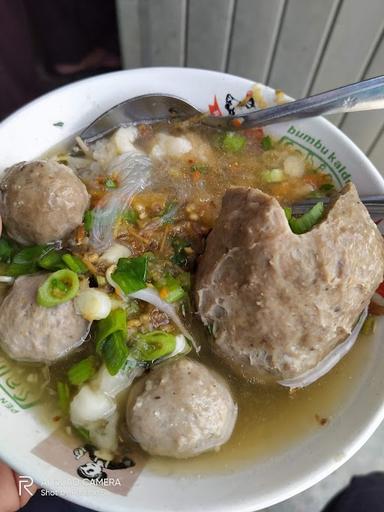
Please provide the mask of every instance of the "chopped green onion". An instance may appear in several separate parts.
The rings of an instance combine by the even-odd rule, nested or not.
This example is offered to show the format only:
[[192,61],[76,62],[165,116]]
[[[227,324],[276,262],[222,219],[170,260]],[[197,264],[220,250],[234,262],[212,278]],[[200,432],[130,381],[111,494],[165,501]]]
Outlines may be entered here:
[[222,144],[222,149],[228,152],[235,153],[239,152],[244,149],[247,139],[243,136],[239,134],[231,132],[227,132],[222,139],[221,146]]
[[326,184],[322,184],[319,188],[320,191],[324,192],[328,192],[334,189],[335,188],[333,183],[324,183]]
[[84,227],[85,231],[89,234],[92,229],[94,218],[94,214],[92,210],[87,210],[84,215],[84,221],[83,219]]
[[186,268],[188,264],[188,257],[184,249],[191,246],[191,243],[187,240],[183,239],[179,237],[173,237],[171,244],[175,254],[171,257],[171,261],[182,268]]
[[64,126],[64,122],[60,121],[53,123],[53,126],[58,127],[62,127]]
[[90,432],[86,428],[79,426],[75,427],[74,425],[71,425],[71,427],[76,434],[81,438],[89,442],[90,440]]
[[122,215],[122,219],[126,221],[131,224],[136,224],[139,218],[139,216],[137,212],[132,208],[128,208]]
[[88,270],[87,266],[85,264],[80,257],[70,254],[66,254],[62,256],[62,259],[65,264],[69,269],[78,274],[86,273]]
[[176,279],[170,275],[167,275],[155,283],[155,286],[158,290],[161,298],[165,300],[166,302],[171,303],[175,302],[181,299],[185,294],[184,290],[177,279]]
[[262,178],[264,182],[269,183],[277,183],[283,181],[284,177],[284,172],[280,169],[276,168],[271,170],[266,170],[261,173]]
[[1,273],[6,276],[18,277],[24,275],[31,274],[37,271],[36,266],[37,265],[31,264],[17,264],[12,263],[5,265]]
[[67,414],[69,408],[70,400],[70,390],[68,385],[66,382],[58,381],[57,383],[57,387],[58,403],[60,408],[64,414]]
[[97,322],[95,338],[96,348],[96,352],[101,354],[102,350],[103,344],[108,337],[115,332],[122,332],[126,336],[127,329],[126,318],[126,313],[124,309],[120,308],[111,311],[106,319],[102,319]]
[[140,257],[126,258],[120,258],[115,271],[111,275],[112,280],[120,287],[124,294],[128,295],[136,291],[146,288],[148,257],[146,256],[138,256]]
[[118,186],[116,182],[113,178],[109,177],[107,177],[105,181],[105,187],[108,189],[114,189]]
[[0,261],[4,263],[9,263],[11,260],[14,253],[16,249],[16,247],[15,243],[5,238],[1,238],[0,241]]
[[264,151],[266,151],[272,149],[272,140],[270,136],[268,135],[261,139],[261,146]]
[[127,360],[129,353],[128,348],[126,344],[126,338],[125,334],[121,331],[116,331],[106,338],[102,346],[101,352],[103,359],[108,371],[112,376],[117,374],[124,365]]
[[67,375],[69,381],[72,385],[76,386],[80,386],[86,382],[94,376],[96,372],[96,357],[92,355],[76,363],[68,370]]
[[176,346],[176,339],[175,335],[164,332],[165,331],[154,331],[144,334],[138,334],[135,336],[134,347],[134,354],[137,359],[148,362],[157,360],[173,352]]
[[57,251],[52,248],[52,249],[45,254],[40,257],[38,261],[38,265],[42,268],[53,271],[65,268],[65,266],[62,261],[62,257],[63,251]]
[[78,292],[79,288],[79,280],[77,274],[70,270],[66,269],[62,269],[57,271],[49,276],[42,284],[39,288],[37,294],[37,301],[39,305],[47,308],[56,306],[66,302],[74,298]]
[[315,205],[307,212],[300,217],[296,218],[292,216],[288,221],[292,231],[296,234],[302,234],[307,232],[311,230],[316,223],[322,218],[324,210],[324,203],[320,202]]
[[35,263],[43,256],[53,248],[46,245],[38,245],[29,247],[23,249],[16,254],[13,259],[13,263],[20,264],[26,264]]
[[2,272],[5,275],[16,277],[23,275],[30,274],[39,271],[39,260],[52,250],[52,246],[44,245],[38,245],[34,246],[28,247],[17,252],[13,258],[11,263],[5,266]]
[[208,165],[206,164],[193,164],[191,167],[191,171],[194,172],[199,172],[202,174],[206,174],[208,169]]
[[292,208],[290,207],[284,207],[284,212],[288,221],[290,221],[292,217]]

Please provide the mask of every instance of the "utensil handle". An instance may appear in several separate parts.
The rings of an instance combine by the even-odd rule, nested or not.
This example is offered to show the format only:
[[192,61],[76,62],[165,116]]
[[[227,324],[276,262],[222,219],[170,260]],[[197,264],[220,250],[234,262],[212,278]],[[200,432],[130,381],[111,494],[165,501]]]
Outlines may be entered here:
[[[376,221],[384,218],[384,195],[373,195],[369,196],[363,196],[359,198],[366,207],[370,214],[372,218]],[[323,202],[326,204],[330,201],[330,197],[321,197],[317,198],[312,198],[292,205],[292,210],[295,215],[301,215],[307,211],[318,202]]]
[[[240,129],[262,126],[279,121],[285,121],[321,115],[351,112],[355,111],[379,109],[384,108],[384,75],[341,87],[315,95],[283,104],[255,111],[245,115],[234,116],[222,118],[218,117],[210,117],[205,120],[210,125],[220,126],[220,121],[232,124],[232,129],[237,126]],[[242,124],[236,123],[232,122],[237,118],[241,120]]]

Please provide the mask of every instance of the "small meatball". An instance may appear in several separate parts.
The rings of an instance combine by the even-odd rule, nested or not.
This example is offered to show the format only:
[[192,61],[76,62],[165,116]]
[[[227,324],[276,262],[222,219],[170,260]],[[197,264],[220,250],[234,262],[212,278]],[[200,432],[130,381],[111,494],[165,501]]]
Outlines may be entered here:
[[137,382],[130,394],[127,407],[127,422],[130,433],[143,449],[150,454],[180,458],[192,457],[208,450],[218,448],[230,438],[237,418],[237,409],[228,387],[222,378],[199,363],[186,358],[179,358],[154,368],[147,376]]
[[0,204],[0,209],[4,224],[10,237],[22,244],[43,244],[67,237],[75,228],[81,224],[89,202],[89,197],[85,186],[69,167],[58,163],[52,160],[45,161],[21,162],[6,170],[0,184],[1,199]]
[[36,300],[37,290],[46,278],[47,274],[30,275],[17,278],[12,288],[0,305],[0,346],[12,359],[24,361],[52,363],[83,343],[89,331],[89,323],[76,313],[73,301],[69,301],[58,306],[50,308],[46,308],[38,305]]
[[204,323],[212,327],[214,338],[212,345],[216,354],[228,363],[237,374],[260,381],[276,381],[298,377],[317,366],[335,347],[347,338],[359,316],[368,304],[374,292],[383,279],[384,267],[384,244],[382,236],[359,198],[355,186],[350,183],[343,188],[330,206],[323,220],[305,234],[297,235],[292,232],[283,210],[276,199],[258,190],[239,187],[228,190],[224,196],[220,215],[207,240],[206,250],[199,263],[195,287],[198,310]]

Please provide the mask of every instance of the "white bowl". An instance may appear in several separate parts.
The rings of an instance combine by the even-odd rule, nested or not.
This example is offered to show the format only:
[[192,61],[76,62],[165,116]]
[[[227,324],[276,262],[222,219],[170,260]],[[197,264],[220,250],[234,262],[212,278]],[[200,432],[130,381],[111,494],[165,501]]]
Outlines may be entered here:
[[[214,471],[203,476],[194,474],[168,475],[154,473],[144,467],[128,494],[123,496],[104,488],[88,486],[89,492],[80,489],[75,469],[87,456],[76,462],[69,447],[58,448],[59,441],[51,434],[55,427],[54,423],[41,420],[40,407],[29,403],[28,386],[19,381],[12,370],[0,358],[0,457],[20,473],[31,477],[46,488],[81,505],[102,511],[216,511],[255,511],[284,500],[304,490],[324,478],[350,458],[371,436],[384,417],[384,374],[382,364],[384,359],[383,326],[381,321],[373,339],[366,342],[370,345],[356,375],[331,421],[326,427],[314,429],[289,446],[279,449],[271,458],[245,463],[231,471]],[[227,93],[240,100],[253,84],[248,80],[216,72],[177,68],[148,68],[108,74],[81,81],[54,91],[30,103],[0,124],[0,171],[18,161],[35,158],[52,146],[83,128],[105,110],[127,98],[142,94],[159,92],[173,94],[184,98],[203,110],[216,98],[223,113]],[[320,117],[309,120],[283,124],[267,129],[273,135],[288,138],[331,173],[340,185],[352,177],[361,194],[384,193],[384,181],[372,164],[351,141],[329,122]],[[108,476],[126,480],[133,477],[128,469],[114,473],[107,470]],[[274,102],[274,91],[262,85],[263,95],[270,102]],[[64,126],[54,126],[61,121]]]

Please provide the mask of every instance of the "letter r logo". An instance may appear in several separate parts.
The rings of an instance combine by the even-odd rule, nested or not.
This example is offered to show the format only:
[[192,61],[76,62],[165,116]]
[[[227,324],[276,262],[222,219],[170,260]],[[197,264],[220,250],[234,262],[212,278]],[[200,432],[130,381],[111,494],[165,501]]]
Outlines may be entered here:
[[29,488],[33,486],[34,482],[32,477],[25,475],[20,475],[19,478],[18,486],[18,490],[19,496],[22,496],[23,491],[28,492],[29,496],[33,496],[33,492]]

